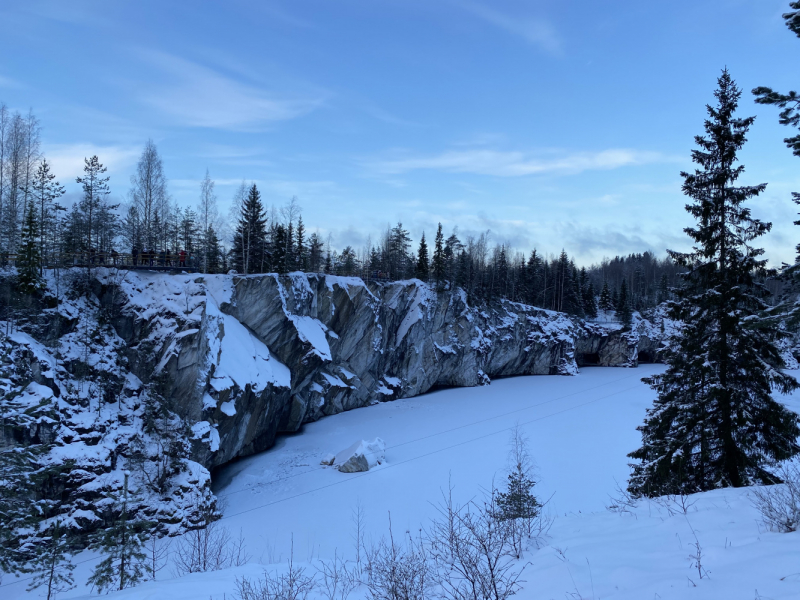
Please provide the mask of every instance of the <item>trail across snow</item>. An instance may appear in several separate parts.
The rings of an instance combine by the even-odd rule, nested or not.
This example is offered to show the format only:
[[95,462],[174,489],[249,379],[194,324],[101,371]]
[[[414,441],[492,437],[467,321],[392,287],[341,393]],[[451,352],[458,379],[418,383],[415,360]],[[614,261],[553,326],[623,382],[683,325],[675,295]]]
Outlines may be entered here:
[[[487,387],[445,390],[339,414],[305,426],[301,433],[280,439],[273,449],[230,465],[215,475],[215,490],[226,506],[222,525],[245,537],[253,565],[152,583],[111,595],[116,598],[176,599],[232,597],[236,575],[258,576],[263,566],[286,562],[292,542],[296,561],[303,563],[352,552],[352,512],[359,503],[364,508],[368,538],[385,534],[390,513],[395,532],[417,531],[436,513],[435,504],[450,480],[458,499],[467,500],[505,479],[509,430],[518,422],[528,437],[537,467],[537,496],[550,499],[549,508],[555,518],[546,546],[527,553],[526,585],[517,598],[632,599],[800,598],[800,533],[780,534],[763,530],[744,490],[721,490],[695,496],[688,514],[673,514],[653,502],[643,502],[630,514],[618,515],[604,509],[618,482],[623,486],[628,474],[626,454],[639,446],[637,429],[654,395],[640,378],[664,370],[662,365],[644,365],[636,369],[590,368],[573,377],[543,376],[497,380]],[[385,439],[387,461],[366,473],[345,474],[319,464],[321,459],[361,439]],[[689,558],[696,540],[702,545],[708,577],[699,578]],[[2,598],[23,598],[24,584],[0,587]],[[80,565],[75,579],[84,582],[94,561]],[[800,395],[784,399],[795,410],[800,409]],[[64,598],[87,594],[86,587],[58,597]],[[355,600],[364,597],[363,589],[350,596]],[[92,558],[85,552],[77,560]]]

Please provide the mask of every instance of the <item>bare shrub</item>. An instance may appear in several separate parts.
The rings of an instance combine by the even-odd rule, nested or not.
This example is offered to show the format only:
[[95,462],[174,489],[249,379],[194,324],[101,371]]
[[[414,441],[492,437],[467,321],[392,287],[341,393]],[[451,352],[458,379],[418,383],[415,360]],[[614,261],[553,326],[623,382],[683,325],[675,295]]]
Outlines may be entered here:
[[760,513],[764,523],[770,530],[787,533],[797,531],[800,526],[800,468],[795,464],[790,463],[782,466],[778,471],[778,476],[783,480],[783,484],[759,487],[752,490],[751,502]]
[[189,573],[215,571],[234,566],[240,566],[247,563],[250,559],[246,549],[242,532],[234,539],[226,528],[220,526],[218,522],[211,522],[200,528],[191,530],[182,536],[175,552],[175,561],[174,572],[176,576],[182,576]]
[[623,487],[615,479],[615,495],[609,495],[610,502],[606,505],[606,509],[612,512],[622,514],[626,513],[633,514],[633,510],[636,506],[639,500],[639,498],[633,495],[630,491]]
[[272,573],[265,570],[260,579],[254,580],[244,577],[236,579],[236,592],[239,600],[306,600],[317,584],[316,577],[305,575],[305,569],[295,567],[293,563],[293,547],[290,555],[287,573],[280,574]]
[[520,590],[521,576],[525,566],[520,567],[515,560],[513,536],[515,532],[508,522],[498,519],[498,510],[493,492],[480,504],[472,502],[459,507],[452,502],[452,487],[439,506],[440,517],[434,520],[428,534],[431,557],[435,566],[435,576],[443,597],[452,600],[505,600]]
[[362,559],[364,558],[365,548],[364,538],[365,534],[365,511],[363,506],[359,499],[352,512],[351,519],[354,529],[352,536],[355,550],[355,572],[359,578],[363,575]]
[[421,537],[416,540],[406,531],[402,545],[395,541],[392,529],[390,515],[389,524],[389,537],[382,539],[366,551],[366,584],[369,590],[369,597],[373,600],[424,600],[431,585],[431,568],[425,546]]
[[685,493],[680,493],[678,494],[670,494],[652,499],[653,502],[667,510],[668,514],[672,516],[679,514],[687,515],[691,507],[695,505],[696,500],[692,499],[690,495]]
[[317,569],[320,577],[325,597],[329,600],[346,600],[349,596],[360,584],[360,582],[357,570],[357,565],[350,566],[347,561],[342,560],[335,551],[333,560],[327,561],[320,561],[320,565]]

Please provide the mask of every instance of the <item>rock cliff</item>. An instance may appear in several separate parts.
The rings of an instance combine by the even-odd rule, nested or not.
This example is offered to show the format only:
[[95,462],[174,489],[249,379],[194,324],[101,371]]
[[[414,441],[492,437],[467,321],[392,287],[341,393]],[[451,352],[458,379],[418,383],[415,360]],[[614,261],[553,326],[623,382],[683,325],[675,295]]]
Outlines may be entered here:
[[[20,381],[21,390],[29,381],[61,393],[52,371],[38,367],[48,359],[79,386],[92,372],[109,398],[129,397],[134,412],[142,390],[156,391],[192,432],[192,459],[209,469],[270,447],[279,433],[298,431],[303,424],[325,416],[378,402],[419,395],[435,387],[486,385],[498,377],[543,374],[574,375],[581,366],[637,366],[639,359],[655,361],[662,334],[647,321],[637,320],[632,331],[589,323],[558,313],[506,301],[479,307],[469,305],[463,291],[436,291],[417,280],[368,284],[357,278],[298,273],[248,276],[171,274],[98,269],[87,276],[85,270],[63,274],[59,283],[50,277],[47,291],[38,304],[27,298],[22,327],[44,357],[30,363]],[[18,345],[19,336],[6,342]]]
[[[624,332],[572,319],[563,314],[505,301],[482,307],[471,307],[462,291],[436,291],[416,280],[387,283],[365,283],[359,279],[310,274],[240,276],[174,276],[133,272],[120,284],[116,299],[120,334],[143,371],[136,374],[147,381],[149,373],[161,375],[182,417],[193,426],[196,460],[210,468],[270,447],[278,433],[296,431],[306,422],[375,402],[419,395],[435,387],[484,385],[498,377],[541,374],[574,374],[581,365],[636,366],[642,346],[652,361],[659,342],[649,330]],[[154,310],[152,304],[167,280],[170,288],[161,290],[175,306]],[[99,296],[108,298],[112,284],[99,276]]]

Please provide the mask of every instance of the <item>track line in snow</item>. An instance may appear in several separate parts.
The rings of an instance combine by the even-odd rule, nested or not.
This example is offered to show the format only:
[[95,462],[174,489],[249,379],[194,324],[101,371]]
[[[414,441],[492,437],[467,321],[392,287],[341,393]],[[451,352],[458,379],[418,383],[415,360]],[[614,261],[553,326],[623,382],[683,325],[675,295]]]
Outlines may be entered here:
[[[296,499],[326,489],[353,481],[376,473],[380,473],[392,468],[406,464],[449,450],[497,435],[511,431],[511,426],[454,444],[411,458],[390,464],[377,470],[364,472],[350,477],[303,492],[289,496],[232,514],[225,515],[218,520],[222,521],[291,500]],[[565,413],[597,402],[604,399],[638,388],[638,384],[565,409],[520,423],[520,425],[525,425]],[[312,470],[304,473],[311,473],[317,470]]]
[[[386,447],[386,451],[429,439],[494,420],[536,408],[577,395],[587,393],[606,386],[637,376],[636,373],[567,394],[538,403],[468,423],[452,428]],[[267,486],[279,483],[305,475],[325,470],[324,465],[315,468],[259,483],[237,490],[222,494],[217,494],[217,498],[226,498],[247,491],[252,491]],[[415,397],[419,398],[427,394]]]

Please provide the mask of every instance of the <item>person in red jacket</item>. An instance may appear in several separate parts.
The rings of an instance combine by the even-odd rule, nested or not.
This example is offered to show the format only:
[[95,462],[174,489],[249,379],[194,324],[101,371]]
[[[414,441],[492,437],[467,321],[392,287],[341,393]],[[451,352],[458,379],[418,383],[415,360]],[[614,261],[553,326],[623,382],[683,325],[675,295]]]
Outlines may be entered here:
[[182,249],[179,254],[179,267],[185,268],[186,266],[186,251]]

